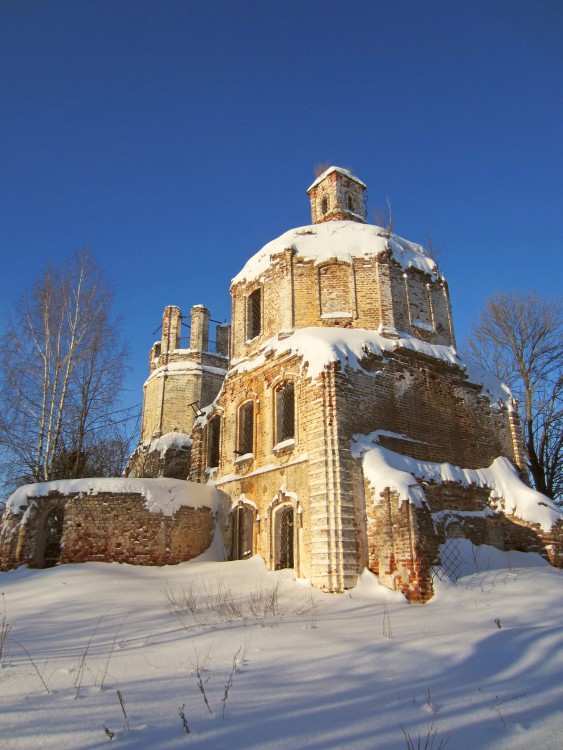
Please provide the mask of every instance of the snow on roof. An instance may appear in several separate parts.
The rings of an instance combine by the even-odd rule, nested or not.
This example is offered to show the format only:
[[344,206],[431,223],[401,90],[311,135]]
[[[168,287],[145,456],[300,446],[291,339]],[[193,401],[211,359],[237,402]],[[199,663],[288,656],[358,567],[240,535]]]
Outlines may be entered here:
[[144,446],[148,452],[158,451],[161,457],[163,457],[166,451],[173,447],[179,449],[187,449],[191,447],[192,443],[192,438],[186,433],[171,431],[158,438],[155,438],[144,442]]
[[415,268],[437,278],[435,263],[421,246],[394,235],[389,238],[382,236],[383,230],[377,226],[350,221],[335,221],[301,227],[290,230],[267,244],[247,262],[241,271],[233,278],[232,283],[249,282],[259,278],[269,268],[272,256],[280,253],[289,248],[300,258],[321,263],[334,258],[351,263],[353,258],[371,258],[390,250],[394,259],[399,263],[404,270]]
[[339,167],[335,166],[331,166],[320,175],[316,179],[313,183],[308,189],[307,192],[308,193],[327,177],[327,176],[333,172],[337,172],[353,180],[364,188],[367,186],[361,181],[350,171],[346,169]]
[[[388,353],[403,349],[431,357],[466,371],[470,382],[482,387],[483,393],[495,407],[505,406],[510,410],[515,409],[510,389],[493,375],[473,365],[469,368],[452,346],[427,343],[405,332],[397,331],[398,339],[391,339],[383,336],[376,331],[358,328],[322,327],[308,327],[296,330],[291,334],[282,338],[274,337],[263,342],[258,352],[246,357],[232,360],[229,375],[251,371],[263,365],[271,355],[296,354],[302,358],[306,367],[306,376],[312,378],[317,378],[329,364],[339,361],[342,369],[363,370],[362,362],[369,354],[384,357]],[[370,371],[374,377],[380,373]]]
[[307,376],[317,378],[327,365],[333,362],[340,361],[343,368],[347,366],[357,370],[362,369],[360,362],[369,353],[384,357],[384,352],[391,352],[402,348],[412,350],[461,367],[463,363],[452,346],[430,344],[404,333],[399,333],[399,339],[389,339],[372,330],[362,329],[350,329],[335,327],[307,327],[293,332],[290,336],[280,339],[275,337],[265,341],[258,355],[233,361],[229,373],[249,371],[263,364],[272,351],[278,355],[286,352],[300,355],[307,364]]
[[418,484],[417,479],[434,483],[456,482],[464,486],[474,485],[489,488],[494,507],[484,513],[501,511],[533,524],[539,524],[544,531],[549,531],[558,521],[563,520],[563,512],[548,498],[524,484],[510,461],[504,457],[497,457],[488,468],[465,469],[451,464],[417,460],[411,457],[402,455],[377,445],[380,433],[376,432],[369,435],[355,435],[352,442],[352,456],[361,458],[365,477],[374,490],[375,502],[379,501],[380,493],[387,488],[398,491],[400,500],[408,500],[418,507],[425,502],[424,489]]
[[28,503],[28,498],[45,497],[51,492],[55,491],[65,495],[77,493],[82,496],[93,495],[100,493],[138,493],[144,496],[146,509],[150,512],[171,516],[184,506],[196,508],[207,507],[215,511],[219,506],[219,491],[212,486],[180,480],[165,478],[152,479],[142,478],[85,478],[61,480],[24,485],[16,490],[10,497],[7,504],[7,511],[17,516]]
[[171,362],[155,369],[148,377],[144,384],[145,385],[150,381],[156,378],[164,377],[171,373],[179,374],[184,373],[200,373],[204,372],[214,374],[225,376],[227,371],[225,369],[204,365],[188,360]]
[[478,384],[482,386],[484,394],[494,403],[504,403],[507,407],[509,411],[516,411],[516,405],[509,387],[498,379],[494,374],[486,370],[476,363],[470,360],[464,360],[464,366],[469,382]]

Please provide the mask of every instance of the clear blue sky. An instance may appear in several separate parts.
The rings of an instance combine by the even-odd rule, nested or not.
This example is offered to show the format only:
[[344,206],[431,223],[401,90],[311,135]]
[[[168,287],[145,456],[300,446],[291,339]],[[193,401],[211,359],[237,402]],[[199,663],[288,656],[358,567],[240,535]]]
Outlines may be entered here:
[[558,0],[348,0],[221,1],[152,0],[0,0],[0,317],[46,264],[88,244],[108,273],[132,352],[131,401],[139,400],[147,369],[147,355],[165,304],[206,304],[216,319],[229,319],[229,281],[264,243],[290,228],[311,222],[306,191],[320,162],[349,167],[368,185],[368,213],[391,200],[398,235],[423,243],[429,232],[445,248],[443,269],[450,284],[458,339],[463,337],[486,297],[499,289],[536,289],[549,297],[560,290],[563,242],[563,3]]

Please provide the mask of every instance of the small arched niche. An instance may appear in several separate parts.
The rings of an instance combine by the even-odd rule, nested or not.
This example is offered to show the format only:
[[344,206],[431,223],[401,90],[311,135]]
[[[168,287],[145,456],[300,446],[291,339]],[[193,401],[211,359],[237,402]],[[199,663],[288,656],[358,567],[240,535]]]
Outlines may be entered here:
[[320,318],[328,322],[353,317],[354,304],[352,266],[347,263],[334,261],[319,266],[318,271],[320,310]]
[[38,566],[42,568],[54,567],[60,561],[61,545],[64,527],[64,513],[61,508],[55,507],[50,510],[44,518],[41,536],[42,542],[42,547],[38,562]]

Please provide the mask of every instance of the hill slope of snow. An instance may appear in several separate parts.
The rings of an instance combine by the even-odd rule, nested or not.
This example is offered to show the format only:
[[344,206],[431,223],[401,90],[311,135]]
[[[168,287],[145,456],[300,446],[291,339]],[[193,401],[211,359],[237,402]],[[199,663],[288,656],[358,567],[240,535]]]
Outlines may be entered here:
[[292,571],[268,572],[260,558],[230,563],[214,562],[212,553],[185,564],[160,569],[91,563],[40,570],[21,569],[0,575],[7,622],[12,626],[2,650],[0,674],[0,745],[5,750],[122,748],[295,749],[401,750],[407,746],[405,732],[415,743],[435,731],[435,749],[445,737],[451,750],[542,748],[560,749],[563,732],[563,596],[563,574],[533,554],[505,553],[459,540],[451,551],[459,577],[455,586],[442,572],[434,599],[427,606],[409,606],[401,596],[379,586],[375,577],[364,572],[357,588],[344,595],[326,595],[293,578]]

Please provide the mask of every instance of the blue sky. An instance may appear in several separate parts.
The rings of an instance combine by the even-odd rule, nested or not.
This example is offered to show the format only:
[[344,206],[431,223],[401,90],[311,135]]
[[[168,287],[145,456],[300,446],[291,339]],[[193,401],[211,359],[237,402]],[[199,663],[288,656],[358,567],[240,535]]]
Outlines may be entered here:
[[537,289],[548,297],[560,291],[563,242],[563,5],[559,0],[427,1],[405,0],[207,1],[171,0],[2,0],[0,7],[0,313],[1,319],[44,266],[87,244],[107,271],[131,349],[130,403],[139,400],[147,369],[147,355],[165,304],[177,304],[185,311],[198,302],[207,305],[216,319],[229,319],[229,281],[261,246],[288,229],[311,221],[307,190],[318,163],[330,163],[350,168],[368,185],[368,215],[391,199],[397,234],[423,244],[429,234],[443,249],[443,271],[449,281],[458,336],[461,340],[487,296],[501,289]]

